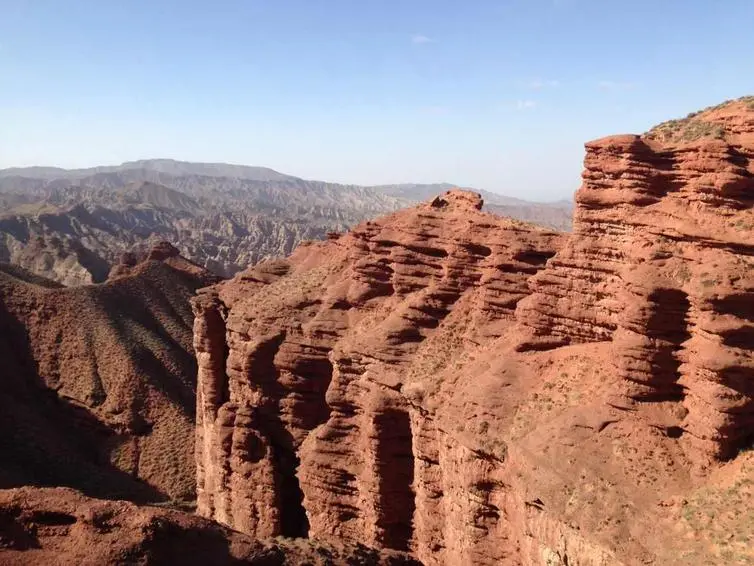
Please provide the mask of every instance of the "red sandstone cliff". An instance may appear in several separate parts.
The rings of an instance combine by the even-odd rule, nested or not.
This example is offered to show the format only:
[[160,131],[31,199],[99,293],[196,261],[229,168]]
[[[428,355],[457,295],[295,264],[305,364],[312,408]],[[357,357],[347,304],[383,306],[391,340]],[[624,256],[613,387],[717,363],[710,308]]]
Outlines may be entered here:
[[749,547],[754,460],[742,450],[751,445],[753,319],[751,270],[754,187],[754,110],[742,99],[642,135],[613,137],[588,144],[583,187],[578,191],[574,233],[567,238],[479,212],[481,202],[471,193],[451,192],[424,205],[361,226],[328,242],[300,247],[289,260],[264,263],[200,294],[195,301],[195,344],[199,367],[197,418],[198,511],[256,536],[280,534],[350,540],[410,551],[427,564],[524,564],[575,565],[738,563],[754,560]]
[[574,235],[546,269],[533,280],[534,294],[521,305],[520,317],[537,335],[522,347],[540,348],[569,343],[611,341],[616,374],[624,381],[615,387],[626,399],[615,404],[627,409],[634,407],[633,401],[670,403],[666,427],[679,427],[689,450],[698,450],[717,458],[730,458],[754,440],[754,301],[754,209],[754,109],[748,99],[713,108],[685,120],[666,123],[645,135],[612,137],[588,143],[583,185],[578,192]]
[[[513,323],[516,304],[527,292],[527,279],[545,264],[563,240],[563,236],[481,212],[481,199],[473,193],[452,191],[420,207],[361,225],[350,233],[323,243],[301,247],[289,260],[263,264],[201,294],[195,302],[195,343],[199,366],[197,460],[199,513],[258,536],[284,535],[353,540],[416,553],[421,560],[495,562],[510,552],[501,542],[507,535],[502,513],[503,486],[495,476],[495,454],[480,455],[454,440],[454,431],[441,429],[431,414],[457,384],[433,379],[447,364],[461,364],[466,350],[496,339]],[[442,516],[450,508],[476,526],[473,531]]]

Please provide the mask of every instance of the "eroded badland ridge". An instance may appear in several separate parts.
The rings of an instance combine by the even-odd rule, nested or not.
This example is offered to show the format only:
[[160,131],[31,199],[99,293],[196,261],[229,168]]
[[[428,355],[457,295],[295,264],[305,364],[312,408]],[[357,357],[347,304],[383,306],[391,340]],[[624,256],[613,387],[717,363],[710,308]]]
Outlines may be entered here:
[[[228,277],[265,258],[288,256],[302,240],[324,239],[328,232],[345,230],[359,222],[409,206],[450,188],[445,184],[366,187],[305,180],[262,168],[149,159],[111,167],[71,170],[38,167],[0,170],[0,262],[12,262],[42,276],[69,286],[102,282],[123,251],[146,250],[154,241],[167,240],[175,244],[185,257],[222,276]],[[565,230],[570,226],[571,210],[569,202],[535,203],[488,193],[488,207],[497,213],[533,220]]]
[[[577,193],[573,232],[565,234],[483,212],[481,195],[456,189],[319,242],[300,245],[288,259],[266,261],[202,290],[193,298],[193,344],[196,354],[196,490],[199,519],[175,512],[88,499],[71,491],[27,488],[0,492],[0,548],[12,548],[16,560],[49,550],[70,558],[82,547],[95,548],[104,562],[116,562],[129,552],[145,560],[166,556],[167,537],[200,536],[191,555],[246,561],[276,551],[276,560],[312,564],[328,548],[330,564],[392,563],[411,556],[425,564],[491,564],[565,566],[752,564],[754,460],[754,275],[754,103],[748,98],[722,104],[639,135],[615,136],[588,143],[582,185]],[[179,260],[173,248],[162,246],[149,258],[125,257],[106,285],[116,285],[153,264]],[[16,271],[14,285],[34,286],[33,296],[69,292]],[[100,404],[109,407],[112,384],[104,378]],[[272,548],[266,541],[281,535],[298,539]],[[123,533],[121,547],[107,539],[113,531]],[[233,533],[205,519],[212,519],[245,534]],[[8,375],[25,376],[20,363]],[[74,505],[92,511],[77,515]]]
[[0,397],[4,449],[0,477],[3,486],[29,484],[73,486],[93,495],[155,501],[166,498],[190,501],[194,496],[194,421],[196,364],[192,349],[192,315],[188,301],[197,289],[217,281],[217,277],[179,256],[176,249],[165,243],[153,247],[144,257],[127,256],[104,284],[67,288],[35,276],[15,266],[0,266],[0,346],[3,350],[0,371],[4,384]]

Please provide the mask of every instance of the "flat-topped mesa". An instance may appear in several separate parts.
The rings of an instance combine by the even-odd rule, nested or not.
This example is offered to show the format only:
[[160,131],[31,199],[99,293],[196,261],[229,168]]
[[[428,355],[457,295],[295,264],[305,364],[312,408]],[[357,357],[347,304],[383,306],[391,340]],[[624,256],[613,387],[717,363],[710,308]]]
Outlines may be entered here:
[[[454,190],[418,206],[360,225],[340,237],[300,246],[289,259],[263,263],[203,292],[194,300],[196,348],[199,368],[197,421],[198,513],[257,536],[286,535],[338,538],[402,550],[411,550],[428,563],[458,563],[464,559],[493,563],[500,558],[499,538],[476,535],[459,541],[449,538],[478,522],[483,512],[491,530],[505,531],[504,520],[491,516],[485,499],[458,502],[465,495],[466,467],[453,464],[456,453],[474,461],[471,451],[457,446],[448,454],[445,444],[453,442],[432,423],[432,412],[420,405],[436,394],[411,382],[416,367],[436,372],[471,344],[493,339],[514,323],[515,304],[528,293],[527,280],[542,267],[562,242],[563,235],[480,211],[482,201],[478,194]],[[498,485],[483,476],[495,467],[481,461],[471,468],[488,491]],[[442,474],[447,496],[437,492]]]
[[519,349],[545,349],[568,343],[613,341],[621,393],[629,400],[678,402],[684,405],[688,415],[677,423],[690,443],[717,457],[728,457],[750,442],[754,417],[754,321],[748,301],[754,297],[754,280],[751,275],[754,253],[754,98],[748,96],[660,126],[641,136],[614,136],[588,143],[582,185],[577,193],[573,235],[548,266],[531,280],[533,294],[519,304],[517,316],[528,332]]

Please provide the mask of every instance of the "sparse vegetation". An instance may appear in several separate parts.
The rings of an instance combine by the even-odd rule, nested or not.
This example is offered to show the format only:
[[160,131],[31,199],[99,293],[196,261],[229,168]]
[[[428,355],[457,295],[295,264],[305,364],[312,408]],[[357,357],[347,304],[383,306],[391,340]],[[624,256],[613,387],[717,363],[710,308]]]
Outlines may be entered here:
[[750,230],[754,227],[754,223],[750,222],[752,221],[747,221],[743,219],[740,219],[733,223],[733,227],[738,230]]
[[672,120],[659,125],[648,132],[646,136],[652,139],[657,139],[661,141],[686,142],[695,141],[704,138],[725,139],[725,128],[721,125],[704,121],[699,119],[695,119],[696,114],[694,117],[678,120]]
[[[754,557],[752,553],[754,537],[750,527],[754,518],[754,514],[750,505],[753,492],[754,481],[744,468],[740,478],[727,488],[709,488],[701,490],[689,500],[684,502],[680,515],[684,525],[694,536],[689,535],[688,540],[694,540],[683,553],[690,563],[721,564],[751,564]],[[704,556],[705,562],[692,562],[691,560]]]
[[689,281],[691,277],[691,272],[686,264],[682,264],[679,268],[676,274],[677,278],[681,283],[685,283]]
[[666,121],[651,129],[645,134],[645,138],[667,142],[689,142],[701,139],[725,139],[726,132],[724,126],[718,123],[710,122],[704,119],[708,113],[722,108],[733,103],[744,103],[748,109],[754,109],[754,96],[747,96],[733,100],[728,100],[720,104],[703,109],[703,110],[689,113],[685,118]]

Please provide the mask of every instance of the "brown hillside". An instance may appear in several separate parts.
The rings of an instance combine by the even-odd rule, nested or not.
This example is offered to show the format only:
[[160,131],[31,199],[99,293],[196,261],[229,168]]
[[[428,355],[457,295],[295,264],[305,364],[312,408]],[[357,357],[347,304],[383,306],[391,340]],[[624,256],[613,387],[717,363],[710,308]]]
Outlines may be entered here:
[[218,279],[178,256],[173,247],[163,244],[104,284],[62,289],[11,266],[0,267],[0,345],[3,362],[0,372],[4,385],[0,394],[0,429],[13,432],[1,436],[0,486],[31,484],[73,486],[97,496],[116,496],[143,499],[192,499],[194,494],[193,431],[196,367],[191,346],[192,315],[188,301],[197,289]]

